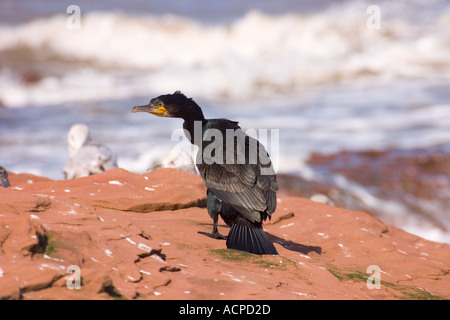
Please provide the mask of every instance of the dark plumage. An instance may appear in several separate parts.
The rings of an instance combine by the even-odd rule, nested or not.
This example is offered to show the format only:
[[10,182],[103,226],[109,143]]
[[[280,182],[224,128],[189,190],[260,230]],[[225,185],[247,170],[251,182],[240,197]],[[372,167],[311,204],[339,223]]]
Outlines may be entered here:
[[227,247],[233,249],[259,254],[278,254],[272,243],[262,228],[262,222],[269,218],[276,208],[276,193],[278,186],[269,156],[263,146],[255,139],[245,134],[236,122],[225,119],[205,119],[201,108],[191,99],[178,91],[173,94],[163,95],[151,100],[147,106],[133,107],[133,112],[147,112],[163,117],[183,118],[184,122],[183,127],[188,138],[194,144],[199,145],[199,152],[197,156],[197,167],[207,187],[207,210],[214,222],[212,234],[202,233],[214,238],[225,239],[217,230],[218,214],[231,228],[227,240]]

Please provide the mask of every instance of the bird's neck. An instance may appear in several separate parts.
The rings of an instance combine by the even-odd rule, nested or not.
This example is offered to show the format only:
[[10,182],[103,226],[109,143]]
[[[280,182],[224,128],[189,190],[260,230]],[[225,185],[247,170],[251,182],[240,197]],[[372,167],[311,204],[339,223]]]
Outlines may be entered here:
[[184,122],[183,125],[183,129],[187,130],[189,134],[187,137],[191,142],[192,144],[196,144],[196,142],[201,141],[202,137],[202,129],[204,125],[205,118],[201,109],[196,103],[192,101],[192,104],[189,109],[189,113],[188,111],[183,118]]
[[201,142],[203,134],[203,130],[205,119],[200,119],[200,118],[195,120],[189,119],[191,120],[185,120],[183,124],[183,129],[185,129],[187,138],[189,139],[192,144],[196,144],[197,145]]

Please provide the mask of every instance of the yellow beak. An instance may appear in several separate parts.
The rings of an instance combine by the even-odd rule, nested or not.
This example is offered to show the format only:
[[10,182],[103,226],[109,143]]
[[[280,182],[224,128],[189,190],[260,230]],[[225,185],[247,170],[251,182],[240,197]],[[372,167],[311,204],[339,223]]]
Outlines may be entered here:
[[157,107],[150,104],[149,105],[139,106],[137,106],[133,107],[132,111],[133,113],[140,112],[147,112],[159,116],[164,115],[167,110],[162,106]]

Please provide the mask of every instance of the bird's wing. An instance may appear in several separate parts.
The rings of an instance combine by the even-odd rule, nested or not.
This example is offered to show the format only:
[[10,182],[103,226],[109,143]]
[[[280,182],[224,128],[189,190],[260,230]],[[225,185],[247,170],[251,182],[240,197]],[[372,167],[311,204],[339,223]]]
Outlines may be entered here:
[[90,143],[78,150],[64,167],[64,172],[66,179],[73,179],[87,176],[109,170],[117,167],[116,158],[115,154],[107,147],[101,144],[93,142]]
[[[207,187],[222,201],[234,207],[248,219],[252,221],[260,221],[261,217],[259,212],[274,213],[276,206],[276,192],[278,189],[275,173],[268,171],[261,170],[271,168],[271,164],[267,152],[262,145],[257,140],[245,135],[245,143],[243,142],[235,148],[233,163],[226,163],[226,147],[224,146],[223,162],[219,163],[210,163],[200,162],[197,166],[201,175],[204,180]],[[268,160],[258,156],[252,159],[251,150],[252,146],[256,146],[259,153],[264,154]],[[241,152],[245,152],[245,161],[239,161],[239,155],[243,156]]]
[[116,156],[110,148],[100,143],[94,142],[90,142],[87,146],[82,149],[86,149],[85,156],[90,158],[90,161],[97,166],[99,171],[104,171],[115,168],[117,167],[117,163]]

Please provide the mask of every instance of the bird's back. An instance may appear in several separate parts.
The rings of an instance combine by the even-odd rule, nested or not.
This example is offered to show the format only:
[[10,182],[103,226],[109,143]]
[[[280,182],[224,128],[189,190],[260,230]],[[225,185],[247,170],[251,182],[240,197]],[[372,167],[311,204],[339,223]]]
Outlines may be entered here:
[[278,188],[274,171],[269,157],[263,145],[253,138],[245,134],[236,122],[225,119],[211,119],[204,122],[203,129],[203,140],[201,153],[197,158],[197,167],[209,190],[223,202],[232,206],[248,220],[252,222],[260,222],[276,210],[276,192]]
[[65,179],[74,179],[89,176],[93,174],[100,173],[117,167],[116,155],[105,145],[91,141],[84,146],[74,154],[64,168]]

